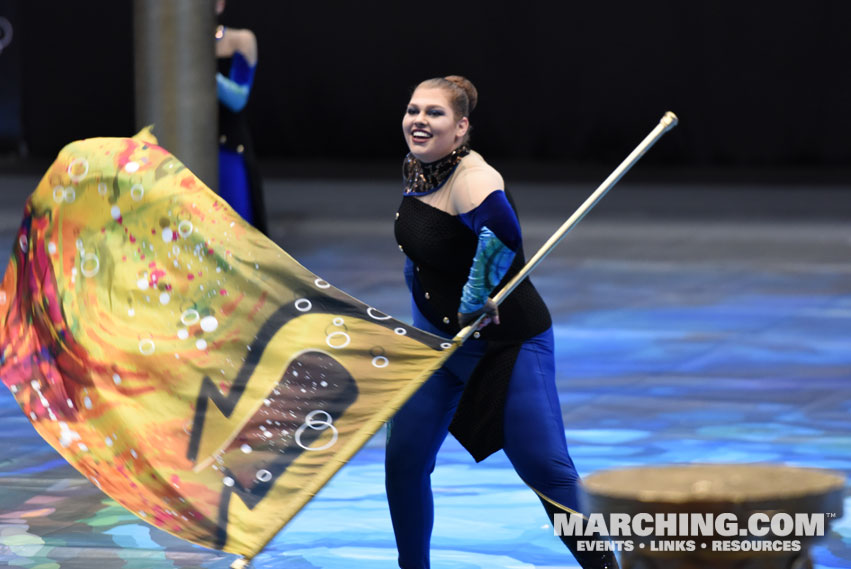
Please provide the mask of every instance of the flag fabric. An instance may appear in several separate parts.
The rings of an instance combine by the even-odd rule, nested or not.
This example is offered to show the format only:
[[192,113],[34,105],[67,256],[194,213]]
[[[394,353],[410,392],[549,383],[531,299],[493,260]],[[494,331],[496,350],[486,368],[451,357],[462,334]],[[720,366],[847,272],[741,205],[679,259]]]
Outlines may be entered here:
[[188,541],[252,558],[445,360],[457,345],[400,322],[349,296],[304,268],[240,217],[145,130],[134,138],[100,138],[74,142],[63,149],[28,201],[0,291],[0,376],[42,437],[95,485],[143,520]]

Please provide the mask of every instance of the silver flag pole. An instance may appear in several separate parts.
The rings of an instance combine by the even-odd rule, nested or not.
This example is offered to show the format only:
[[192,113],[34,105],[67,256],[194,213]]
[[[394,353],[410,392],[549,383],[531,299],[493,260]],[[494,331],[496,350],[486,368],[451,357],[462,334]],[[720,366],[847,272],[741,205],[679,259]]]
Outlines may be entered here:
[[[513,291],[584,217],[651,147],[668,131],[678,124],[678,117],[672,112],[668,111],[655,127],[627,157],[541,247],[527,263],[492,299],[498,305]],[[460,330],[453,339],[453,342],[464,343],[476,330],[478,325],[485,316],[481,315],[476,321]]]

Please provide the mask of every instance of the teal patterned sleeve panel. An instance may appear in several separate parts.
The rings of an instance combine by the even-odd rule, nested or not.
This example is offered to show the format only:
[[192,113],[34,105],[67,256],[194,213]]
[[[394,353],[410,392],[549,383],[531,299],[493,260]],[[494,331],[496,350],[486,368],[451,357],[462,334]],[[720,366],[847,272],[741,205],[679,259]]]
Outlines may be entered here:
[[250,90],[247,85],[241,85],[220,73],[216,73],[217,87],[217,95],[219,100],[230,109],[235,112],[241,111],[245,106],[247,102]]
[[466,314],[475,312],[483,307],[489,295],[506,274],[515,256],[515,252],[501,241],[487,226],[483,226],[479,232],[477,250],[473,260],[468,279],[463,288],[459,312]]

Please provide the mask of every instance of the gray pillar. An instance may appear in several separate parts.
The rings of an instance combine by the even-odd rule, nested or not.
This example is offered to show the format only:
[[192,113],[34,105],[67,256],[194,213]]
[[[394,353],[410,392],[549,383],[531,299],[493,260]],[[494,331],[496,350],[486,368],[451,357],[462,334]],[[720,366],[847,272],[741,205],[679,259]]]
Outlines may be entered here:
[[216,26],[214,0],[134,0],[135,117],[137,129],[152,124],[160,145],[167,149],[179,159],[208,186],[216,190],[218,185],[217,101],[215,77],[216,66],[214,36]]

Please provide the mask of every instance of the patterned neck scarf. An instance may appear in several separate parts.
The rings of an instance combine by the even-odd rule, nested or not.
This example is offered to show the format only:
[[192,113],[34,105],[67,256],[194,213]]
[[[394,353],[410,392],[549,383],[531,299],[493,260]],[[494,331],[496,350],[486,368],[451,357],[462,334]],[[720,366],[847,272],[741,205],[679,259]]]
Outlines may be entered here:
[[419,196],[426,195],[440,189],[453,172],[463,157],[469,154],[471,150],[469,146],[465,144],[454,150],[446,156],[434,162],[424,164],[410,153],[406,157],[403,163],[403,175],[404,189],[403,196]]

